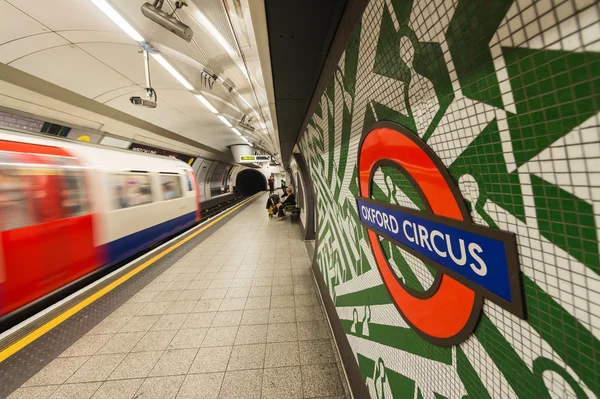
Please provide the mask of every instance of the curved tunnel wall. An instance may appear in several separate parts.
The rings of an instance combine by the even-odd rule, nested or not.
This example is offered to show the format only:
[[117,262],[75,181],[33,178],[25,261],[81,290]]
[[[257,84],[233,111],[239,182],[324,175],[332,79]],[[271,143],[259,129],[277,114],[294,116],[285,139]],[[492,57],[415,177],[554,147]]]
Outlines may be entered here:
[[[594,2],[532,2],[505,0],[464,0],[445,2],[371,0],[346,46],[336,50],[340,61],[330,70],[322,97],[298,143],[310,173],[318,216],[318,240],[314,266],[335,314],[338,345],[344,339],[354,356],[344,358],[347,367],[358,369],[370,397],[505,398],[591,397],[600,395],[598,360],[600,356],[600,259],[598,248],[600,145],[600,67],[598,9]],[[421,336],[399,311],[383,281],[375,261],[367,232],[359,223],[357,158],[362,133],[377,121],[390,121],[409,131],[423,147],[431,149],[458,188],[475,224],[515,233],[523,290],[524,320],[485,297],[482,311],[469,334],[443,347]],[[425,209],[414,185],[395,168],[381,167],[373,177],[373,198],[415,209]],[[396,276],[415,292],[429,288],[440,269],[432,269],[403,249],[384,240],[384,251],[394,264]]]
[[251,169],[245,169],[240,171],[237,175],[236,180],[236,186],[239,190],[241,194],[246,195],[252,195],[257,193],[261,191],[267,190],[267,182],[263,174],[257,170]]

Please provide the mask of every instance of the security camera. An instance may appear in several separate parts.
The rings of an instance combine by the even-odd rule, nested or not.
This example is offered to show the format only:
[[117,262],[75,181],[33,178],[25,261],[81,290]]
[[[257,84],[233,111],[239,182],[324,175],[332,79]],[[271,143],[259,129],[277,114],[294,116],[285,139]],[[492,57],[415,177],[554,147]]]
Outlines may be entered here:
[[156,108],[158,104],[154,101],[137,96],[134,96],[129,99],[131,103],[137,106],[141,106],[149,108]]
[[191,28],[177,19],[173,16],[176,10],[186,6],[185,2],[179,1],[176,2],[175,9],[172,14],[168,14],[161,9],[163,4],[164,0],[155,0],[153,4],[147,3],[141,6],[141,10],[144,16],[187,41],[190,42],[193,36],[193,32]]

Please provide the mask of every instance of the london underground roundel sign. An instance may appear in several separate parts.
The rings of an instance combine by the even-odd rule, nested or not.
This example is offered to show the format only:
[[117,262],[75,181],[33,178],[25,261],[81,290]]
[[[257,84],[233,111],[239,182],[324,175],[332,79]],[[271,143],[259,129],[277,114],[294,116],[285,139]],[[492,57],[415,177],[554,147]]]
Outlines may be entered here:
[[[459,190],[441,161],[417,136],[400,126],[385,122],[377,122],[362,137],[358,155],[359,193],[357,204],[361,223],[367,228],[369,240],[378,269],[395,305],[406,321],[422,338],[439,345],[452,345],[462,342],[471,334],[480,316],[484,297],[524,319],[521,283],[515,236],[510,233],[473,224]],[[378,168],[385,165],[395,167],[411,181],[425,204],[426,211],[420,211],[371,199],[373,177]],[[406,286],[390,266],[378,237],[385,238],[435,268],[437,272],[433,285],[426,292],[417,292]]]

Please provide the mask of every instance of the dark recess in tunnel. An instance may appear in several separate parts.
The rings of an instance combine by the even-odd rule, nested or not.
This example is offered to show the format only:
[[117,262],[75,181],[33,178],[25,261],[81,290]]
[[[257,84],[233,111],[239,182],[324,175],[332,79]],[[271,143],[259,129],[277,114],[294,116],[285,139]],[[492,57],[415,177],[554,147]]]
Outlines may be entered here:
[[239,172],[237,176],[236,182],[236,186],[239,190],[241,194],[249,196],[254,194],[260,191],[267,190],[267,182],[265,177],[262,173],[255,170],[250,169],[246,169]]

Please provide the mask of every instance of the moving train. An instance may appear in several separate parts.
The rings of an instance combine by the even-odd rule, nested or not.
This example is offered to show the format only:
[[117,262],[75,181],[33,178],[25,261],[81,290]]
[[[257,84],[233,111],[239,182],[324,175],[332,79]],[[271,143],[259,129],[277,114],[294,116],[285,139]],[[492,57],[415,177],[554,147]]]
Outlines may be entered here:
[[6,315],[100,268],[116,264],[193,225],[200,220],[200,201],[198,187],[191,167],[179,160],[32,134],[0,129],[0,316]]

